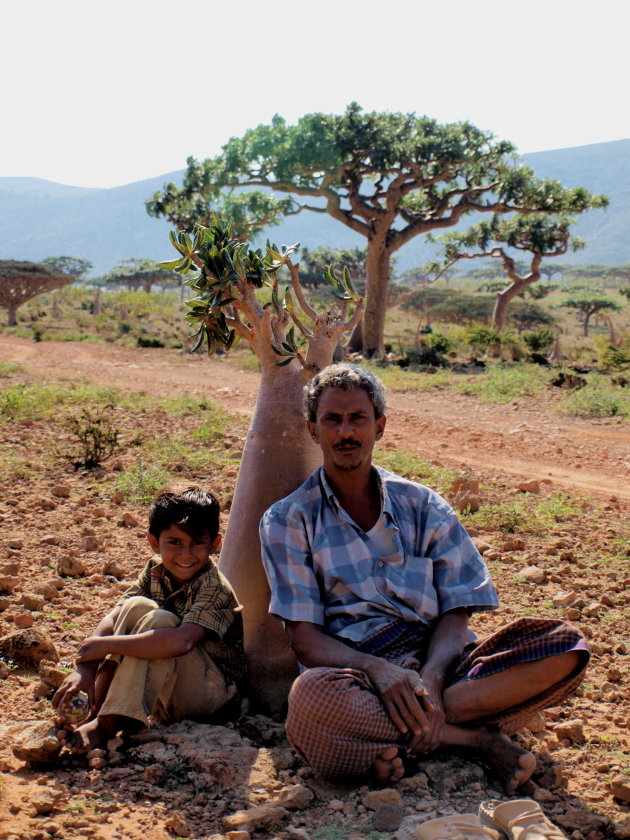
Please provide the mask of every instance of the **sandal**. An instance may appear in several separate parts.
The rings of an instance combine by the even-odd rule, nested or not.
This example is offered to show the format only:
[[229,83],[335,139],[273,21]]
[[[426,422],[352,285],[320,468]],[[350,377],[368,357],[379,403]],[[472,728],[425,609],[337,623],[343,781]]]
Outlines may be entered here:
[[479,816],[483,824],[497,829],[505,834],[509,840],[566,840],[566,835],[545,816],[539,804],[531,799],[517,799],[504,802],[497,800],[487,800],[479,805]]
[[500,840],[501,834],[491,827],[483,825],[477,815],[472,813],[454,814],[444,817],[428,820],[421,815],[404,818],[397,835],[397,840]]

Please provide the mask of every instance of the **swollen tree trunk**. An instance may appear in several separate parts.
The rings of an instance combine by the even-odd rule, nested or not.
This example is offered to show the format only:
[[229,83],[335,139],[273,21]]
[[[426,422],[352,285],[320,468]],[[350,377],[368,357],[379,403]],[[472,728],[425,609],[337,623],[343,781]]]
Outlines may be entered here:
[[261,362],[262,372],[255,412],[249,428],[219,565],[221,570],[230,581],[243,608],[245,647],[249,661],[252,702],[259,710],[269,713],[284,711],[290,686],[298,671],[296,658],[290,648],[281,622],[268,614],[269,588],[262,564],[258,529],[261,516],[270,505],[295,490],[321,462],[321,453],[308,434],[302,410],[303,386],[317,370],[330,363],[337,340],[336,335],[311,339],[308,355],[309,368],[306,372],[296,360],[283,367],[277,365],[278,357],[269,346],[257,345],[255,352]]
[[388,294],[390,267],[390,252],[386,245],[384,238],[374,238],[368,240],[367,253],[367,280],[365,306],[363,320],[363,353],[366,358],[379,358],[384,356],[384,331]]
[[17,326],[17,310],[18,304],[13,301],[7,301],[6,305],[8,312],[8,321],[7,323],[9,327]]

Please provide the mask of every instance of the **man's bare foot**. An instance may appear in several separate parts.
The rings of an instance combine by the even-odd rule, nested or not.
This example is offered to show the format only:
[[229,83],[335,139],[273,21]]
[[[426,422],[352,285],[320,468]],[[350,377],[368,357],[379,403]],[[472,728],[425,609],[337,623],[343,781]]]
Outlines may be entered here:
[[404,774],[404,766],[397,747],[392,746],[385,749],[375,760],[372,766],[372,776],[378,785],[383,785],[396,783]]
[[499,774],[508,795],[514,794],[518,787],[527,782],[536,768],[536,757],[530,752],[525,750],[515,743],[506,735],[498,731],[480,730],[479,735],[479,748],[483,755],[484,760]]
[[103,746],[111,736],[109,728],[102,726],[98,717],[74,729],[61,729],[57,732],[57,736],[62,743],[69,748],[71,752],[79,754],[89,752],[90,750],[99,748]]

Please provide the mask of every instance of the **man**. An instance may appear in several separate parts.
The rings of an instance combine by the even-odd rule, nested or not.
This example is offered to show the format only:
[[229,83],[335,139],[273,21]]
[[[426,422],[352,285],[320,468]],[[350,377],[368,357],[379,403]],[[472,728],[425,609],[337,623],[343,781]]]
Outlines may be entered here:
[[510,795],[531,776],[537,760],[507,737],[535,711],[560,702],[579,685],[590,654],[580,631],[557,620],[521,619],[478,641],[467,628],[470,613],[498,608],[498,598],[486,566],[452,509],[434,492],[372,465],[372,453],[386,426],[383,385],[369,372],[351,365],[331,365],[315,377],[304,390],[308,430],[323,452],[323,465],[301,487],[266,511],[261,523],[263,558],[271,589],[270,611],[284,621],[292,647],[304,669],[289,693],[287,737],[313,769],[331,780],[371,774],[380,783],[395,783],[404,773],[403,757],[423,755],[439,747],[468,747],[497,771]]

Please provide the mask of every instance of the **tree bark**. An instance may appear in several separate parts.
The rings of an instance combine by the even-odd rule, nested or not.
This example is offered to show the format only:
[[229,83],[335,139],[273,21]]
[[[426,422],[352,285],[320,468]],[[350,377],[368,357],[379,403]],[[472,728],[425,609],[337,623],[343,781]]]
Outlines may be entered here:
[[6,305],[8,312],[8,321],[7,323],[9,327],[17,326],[17,308],[18,304],[13,301],[7,301]]
[[384,237],[368,239],[367,254],[367,282],[365,306],[363,321],[363,353],[366,358],[379,358],[384,356],[384,331],[386,310],[388,298],[390,267],[390,252],[386,245]]

